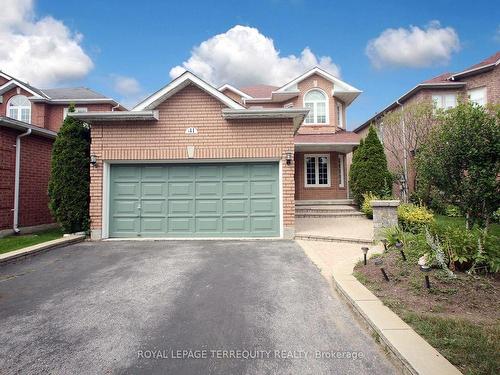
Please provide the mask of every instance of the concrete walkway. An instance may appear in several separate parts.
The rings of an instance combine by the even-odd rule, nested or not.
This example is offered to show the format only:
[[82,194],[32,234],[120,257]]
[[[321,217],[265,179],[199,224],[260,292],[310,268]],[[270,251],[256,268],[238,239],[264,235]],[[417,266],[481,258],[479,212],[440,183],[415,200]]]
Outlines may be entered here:
[[371,243],[373,240],[373,222],[365,217],[346,217],[326,218],[296,218],[296,239],[303,239],[349,242],[360,243]]
[[[457,375],[461,374],[454,366],[420,336],[408,325],[386,306],[372,293],[353,276],[353,268],[362,258],[361,244],[297,240],[299,244],[312,261],[316,264],[325,278],[366,322],[369,329],[379,337],[380,343],[393,355],[395,362],[399,362],[403,372],[413,374],[428,375]],[[384,250],[377,246],[370,246],[369,256]]]

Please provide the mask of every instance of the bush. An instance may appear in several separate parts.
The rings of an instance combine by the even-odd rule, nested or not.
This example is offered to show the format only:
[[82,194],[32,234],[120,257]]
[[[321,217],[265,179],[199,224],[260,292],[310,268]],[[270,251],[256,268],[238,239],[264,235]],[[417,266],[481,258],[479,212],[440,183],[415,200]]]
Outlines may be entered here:
[[498,272],[500,269],[500,239],[493,235],[488,235],[486,231],[475,227],[471,229],[467,229],[463,227],[435,223],[430,229],[431,233],[437,238],[448,258],[448,263],[450,264],[450,268],[454,268],[460,271],[466,271],[474,267],[476,269],[482,267],[487,267],[490,272]]
[[393,178],[387,167],[387,161],[383,147],[373,127],[370,127],[367,137],[361,142],[359,147],[354,151],[350,174],[350,187],[355,201],[360,207],[363,202],[363,194],[370,192],[378,196],[385,196],[391,187]]
[[408,232],[415,233],[421,232],[423,228],[433,223],[434,219],[432,212],[423,206],[419,206],[412,204],[403,204],[398,207],[398,219],[399,223],[403,229]]
[[[50,200],[49,205],[54,216],[66,233],[78,232],[87,230],[89,225],[89,190],[90,176],[89,165],[90,143],[90,133],[88,127],[80,120],[67,116],[63,123],[54,143],[51,164],[51,173],[48,192]],[[74,107],[70,107],[70,111],[74,111]]]
[[461,211],[459,207],[454,205],[447,205],[445,209],[445,215],[449,217],[461,217],[463,216]]
[[363,202],[361,207],[361,211],[370,219],[374,218],[373,217],[373,208],[371,205],[371,201],[374,200],[379,199],[376,195],[370,192],[368,193],[363,194]]

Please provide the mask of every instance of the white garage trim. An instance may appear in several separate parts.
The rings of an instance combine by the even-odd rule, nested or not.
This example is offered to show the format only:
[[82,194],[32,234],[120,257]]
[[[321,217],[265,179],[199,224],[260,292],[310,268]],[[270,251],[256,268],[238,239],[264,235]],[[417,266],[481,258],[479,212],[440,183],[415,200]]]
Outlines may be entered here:
[[[120,240],[187,240],[191,238],[182,238],[177,237],[173,238],[168,237],[164,238],[123,238],[109,239],[109,215],[110,193],[110,170],[112,165],[127,164],[175,164],[184,163],[188,164],[209,163],[241,163],[264,162],[278,162],[278,185],[279,195],[278,199],[279,203],[279,222],[280,228],[279,233],[279,238],[284,238],[284,218],[283,214],[284,210],[283,203],[283,163],[281,159],[277,158],[255,158],[249,159],[243,158],[241,159],[236,158],[232,159],[179,159],[157,160],[107,160],[103,161],[102,205],[101,210],[101,239]],[[219,238],[211,237],[206,239],[229,240],[233,240],[236,238],[223,237]],[[247,239],[255,240],[260,238],[250,237]],[[205,238],[192,238],[195,240],[202,240]],[[274,237],[267,237],[263,239],[271,239]]]

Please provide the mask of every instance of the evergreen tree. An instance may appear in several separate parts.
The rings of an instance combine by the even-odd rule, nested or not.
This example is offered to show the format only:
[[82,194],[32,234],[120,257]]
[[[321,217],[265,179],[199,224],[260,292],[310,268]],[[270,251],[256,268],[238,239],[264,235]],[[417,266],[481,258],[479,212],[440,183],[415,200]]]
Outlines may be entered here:
[[[90,132],[88,126],[80,120],[67,116],[64,121],[53,145],[51,165],[51,174],[48,191],[50,201],[49,206],[54,217],[60,224],[65,232],[70,233],[87,230],[89,225],[89,196],[90,174],[89,164],[90,154]],[[69,112],[74,112],[74,106],[70,106]]]
[[387,167],[387,161],[384,149],[378,137],[374,128],[370,127],[367,137],[361,141],[360,146],[354,151],[350,174],[350,187],[356,204],[361,205],[363,202],[363,194],[370,192],[381,197],[387,194],[391,187],[392,181],[392,177]]

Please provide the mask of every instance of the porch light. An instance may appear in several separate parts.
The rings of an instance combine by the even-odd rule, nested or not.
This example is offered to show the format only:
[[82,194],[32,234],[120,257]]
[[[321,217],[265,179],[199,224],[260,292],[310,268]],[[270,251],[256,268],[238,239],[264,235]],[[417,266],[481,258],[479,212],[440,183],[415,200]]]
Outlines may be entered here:
[[292,160],[293,156],[292,152],[287,152],[286,155],[286,164],[289,165],[290,165]]
[[94,167],[96,167],[97,163],[97,157],[96,155],[92,153],[90,156],[90,164]]
[[364,264],[366,267],[367,263],[367,254],[369,250],[369,248],[367,247],[362,247],[361,249],[363,253],[364,257]]

